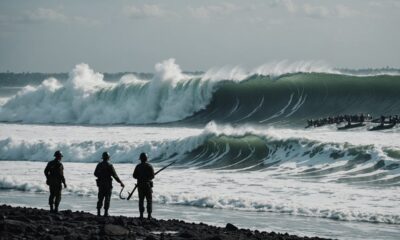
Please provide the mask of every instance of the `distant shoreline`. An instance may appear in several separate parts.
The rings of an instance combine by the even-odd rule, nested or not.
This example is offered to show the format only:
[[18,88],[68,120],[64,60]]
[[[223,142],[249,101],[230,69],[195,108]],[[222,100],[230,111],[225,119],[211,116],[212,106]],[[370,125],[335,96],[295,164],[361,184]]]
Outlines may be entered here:
[[212,226],[201,223],[197,224],[184,222],[179,220],[166,220],[154,219],[150,220],[121,216],[99,217],[92,214],[81,211],[73,212],[69,210],[62,211],[58,214],[54,214],[42,209],[21,207],[13,207],[6,205],[0,205],[0,239],[103,239],[103,237],[109,237],[105,239],[215,239],[272,239],[289,239],[293,240],[302,239],[323,239],[318,237],[300,237],[293,235],[269,232],[252,231],[248,229],[239,229],[231,224],[227,224],[225,228]]

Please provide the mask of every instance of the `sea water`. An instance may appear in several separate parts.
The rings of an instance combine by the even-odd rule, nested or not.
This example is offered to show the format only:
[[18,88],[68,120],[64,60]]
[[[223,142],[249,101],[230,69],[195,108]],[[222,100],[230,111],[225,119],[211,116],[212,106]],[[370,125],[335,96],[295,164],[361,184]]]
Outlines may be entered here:
[[[43,172],[54,151],[60,149],[64,155],[63,161],[68,188],[63,190],[62,209],[95,211],[97,192],[93,171],[103,152],[108,151],[118,174],[126,186],[123,192],[124,197],[135,184],[132,173],[140,152],[146,152],[156,170],[170,163],[176,163],[156,176],[154,183],[154,217],[159,218],[174,218],[223,226],[228,222],[246,228],[343,239],[397,239],[400,232],[400,131],[398,127],[381,131],[367,131],[377,124],[369,123],[363,127],[346,131],[338,131],[336,125],[304,129],[306,119],[361,112],[369,113],[376,117],[380,114],[394,115],[400,112],[400,77],[395,73],[373,72],[361,75],[306,65],[284,70],[265,66],[250,72],[213,70],[200,74],[184,74],[173,61],[169,60],[157,65],[155,74],[150,79],[140,79],[139,75],[127,74],[116,80],[110,81],[84,64],[78,65],[65,79],[45,78],[38,82],[22,78],[20,86],[2,86],[7,93],[1,96],[0,121],[0,203],[47,208],[48,189]],[[119,199],[120,185],[114,182],[110,214],[138,216],[137,195],[130,201]]]

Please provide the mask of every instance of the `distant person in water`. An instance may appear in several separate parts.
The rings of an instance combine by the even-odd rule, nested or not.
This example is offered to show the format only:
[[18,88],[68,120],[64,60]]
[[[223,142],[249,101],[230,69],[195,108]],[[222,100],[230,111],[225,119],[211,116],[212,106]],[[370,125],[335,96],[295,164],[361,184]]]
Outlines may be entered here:
[[104,200],[104,216],[108,216],[108,211],[110,206],[110,202],[113,185],[112,187],[112,177],[120,184],[122,188],[124,185],[117,175],[115,170],[113,166],[109,161],[110,160],[110,156],[108,152],[104,152],[102,155],[102,161],[97,164],[94,174],[97,178],[98,194],[97,211],[97,215],[100,216],[101,214],[101,209],[103,205]]
[[380,123],[382,127],[383,126],[385,122],[385,116],[381,115],[380,119]]
[[152,190],[153,184],[152,180],[154,177],[154,170],[151,164],[147,162],[148,159],[146,153],[141,153],[139,158],[141,162],[135,168],[133,173],[133,177],[137,180],[138,194],[139,198],[139,206],[140,218],[143,219],[143,214],[145,209],[144,206],[144,198],[146,198],[147,203],[147,207],[148,219],[151,219],[152,209]]
[[46,184],[49,185],[50,193],[49,199],[50,211],[53,212],[57,213],[61,199],[62,185],[63,184],[65,189],[67,187],[64,176],[63,171],[64,170],[63,165],[61,162],[63,155],[60,151],[56,151],[54,154],[55,159],[49,162],[48,163],[44,171],[47,181],[46,179]]

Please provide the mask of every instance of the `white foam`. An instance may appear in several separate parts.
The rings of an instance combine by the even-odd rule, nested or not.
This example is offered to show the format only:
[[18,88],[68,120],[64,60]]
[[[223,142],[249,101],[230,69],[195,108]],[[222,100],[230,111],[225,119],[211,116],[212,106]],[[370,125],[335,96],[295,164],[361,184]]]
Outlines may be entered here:
[[[154,201],[158,203],[208,208],[225,209],[237,211],[256,212],[271,212],[290,215],[325,218],[344,221],[356,221],[378,223],[400,224],[399,206],[396,199],[400,198],[398,188],[389,187],[379,188],[349,185],[338,183],[329,183],[309,180],[276,178],[273,172],[253,172],[249,174],[245,172],[220,171],[192,169],[176,169],[172,167],[157,176],[154,182]],[[0,188],[5,189],[36,192],[47,192],[48,188],[45,184],[45,178],[43,174],[45,163],[31,162],[3,162],[0,166]],[[95,197],[97,192],[93,174],[95,163],[64,163],[64,171],[69,188],[63,190],[64,194]],[[120,164],[114,164],[116,171],[129,190],[133,185],[132,172],[135,165]],[[113,197],[118,198],[120,187],[114,182]],[[13,172],[11,177],[4,177],[4,172]],[[132,199],[137,199],[136,193]],[[161,166],[157,165],[156,170]]]
[[62,83],[53,78],[45,80],[42,84],[36,87],[27,86],[4,104],[0,110],[0,121],[19,121],[31,123],[78,123],[101,124],[124,123],[155,123],[175,121],[183,119],[204,108],[211,100],[215,85],[212,81],[193,79],[183,73],[172,58],[156,65],[156,73],[154,78],[149,81],[137,80],[130,75],[124,77],[117,83],[108,83],[103,80],[103,75],[95,72],[86,64],[79,64],[73,69],[67,82]]

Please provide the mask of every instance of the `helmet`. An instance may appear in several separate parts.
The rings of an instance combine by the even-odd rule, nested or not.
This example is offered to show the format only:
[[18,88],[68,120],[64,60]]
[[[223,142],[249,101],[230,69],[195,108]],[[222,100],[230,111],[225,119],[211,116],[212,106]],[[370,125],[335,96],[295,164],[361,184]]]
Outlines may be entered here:
[[63,157],[63,155],[61,151],[59,150],[58,150],[54,153],[54,157]]
[[109,153],[107,152],[103,152],[102,157],[102,159],[109,159],[110,157]]
[[142,161],[147,161],[147,157],[146,153],[142,152],[140,155],[139,159]]

